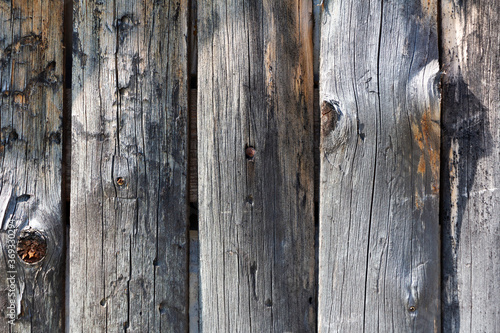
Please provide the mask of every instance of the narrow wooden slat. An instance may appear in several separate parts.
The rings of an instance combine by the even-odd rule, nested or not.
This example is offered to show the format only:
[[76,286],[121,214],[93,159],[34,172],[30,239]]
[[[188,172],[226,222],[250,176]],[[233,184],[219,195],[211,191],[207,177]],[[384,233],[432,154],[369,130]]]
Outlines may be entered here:
[[188,1],[134,1],[118,0],[102,2],[84,1],[74,3],[72,136],[70,258],[70,283],[69,330],[88,332],[114,331],[155,332],[185,332],[188,327],[188,299],[187,172],[187,103],[188,97],[187,44],[186,40]]
[[[297,0],[276,1],[272,0],[252,1],[215,0],[198,3],[198,129],[200,276],[202,301],[202,327],[204,332],[315,332],[314,221],[313,185],[314,181],[313,142],[313,113],[312,2]],[[246,149],[253,146],[255,152],[247,151],[254,157],[246,156]]]
[[322,14],[320,64],[321,140],[319,284],[319,328],[321,332],[432,332],[440,330],[440,305],[439,290],[440,268],[439,242],[440,120],[439,74],[437,32],[437,1],[368,1],[350,0],[346,1],[325,1]]
[[[62,1],[16,0],[0,2],[0,129],[0,244],[2,251],[0,258],[0,302],[2,314],[0,324],[0,332],[61,332],[63,328],[64,281],[63,268],[64,251],[63,247],[64,231],[61,219],[61,170],[62,142],[63,67],[62,30],[63,20]],[[17,255],[17,240],[29,235],[32,243],[25,243],[19,249],[23,258],[28,260],[43,256],[43,240],[47,246],[45,258],[37,263],[28,264]],[[31,238],[40,235],[38,239]]]
[[189,247],[190,251],[189,256],[189,333],[199,333],[201,320],[200,315],[200,309],[199,276],[199,244],[198,231],[190,230],[189,235],[190,239],[190,243]]
[[443,182],[443,332],[496,332],[500,330],[500,309],[497,304],[500,296],[499,278],[500,274],[500,228],[499,224],[500,208],[500,100],[500,30],[500,4],[497,0],[471,1],[443,0],[442,5],[442,57],[445,74],[443,78],[443,155],[444,159]]

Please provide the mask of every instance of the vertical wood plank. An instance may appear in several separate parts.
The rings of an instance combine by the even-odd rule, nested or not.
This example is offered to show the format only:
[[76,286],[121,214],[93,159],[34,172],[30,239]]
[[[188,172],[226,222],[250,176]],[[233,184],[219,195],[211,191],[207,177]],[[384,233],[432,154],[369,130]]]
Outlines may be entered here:
[[[61,217],[61,165],[63,78],[62,26],[63,22],[62,1],[19,0],[0,3],[0,138],[0,244],[2,251],[0,258],[0,305],[2,313],[0,323],[0,332],[59,332],[63,330],[64,305],[63,250],[64,232]],[[18,240],[25,238],[33,242],[18,244]],[[43,256],[45,240],[46,244],[45,256],[41,261],[33,262]]]
[[274,1],[213,0],[204,2],[198,8],[198,67],[198,133],[200,236],[200,272],[202,300],[202,327],[204,332],[315,332],[314,223],[313,116],[312,2],[300,0]]
[[443,184],[443,332],[495,332],[500,330],[500,309],[497,305],[500,294],[499,280],[500,272],[500,227],[498,223],[500,214],[500,173],[498,167],[500,163],[500,97],[499,93],[500,79],[500,30],[500,1],[490,0],[477,2],[471,1],[443,0],[442,5],[442,57],[445,74],[443,80],[443,155],[444,159]]
[[190,230],[189,234],[190,240],[189,267],[189,333],[200,333],[200,324],[201,320],[200,315],[200,290],[199,257],[199,244],[198,231]]
[[187,150],[187,21],[188,1],[135,1],[117,0],[104,2],[80,1],[74,2],[73,69],[72,158],[70,251],[70,331],[98,332],[109,331],[158,332],[185,332],[188,328]]
[[320,231],[319,268],[319,328],[321,332],[404,331],[440,331],[440,309],[439,288],[440,268],[439,242],[440,110],[437,28],[437,1],[379,1],[324,1],[321,24],[320,81],[321,121]]

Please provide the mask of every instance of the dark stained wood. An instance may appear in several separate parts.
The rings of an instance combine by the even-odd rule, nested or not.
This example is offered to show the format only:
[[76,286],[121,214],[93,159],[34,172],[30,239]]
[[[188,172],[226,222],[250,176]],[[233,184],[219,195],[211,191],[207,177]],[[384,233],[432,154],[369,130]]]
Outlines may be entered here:
[[324,332],[421,332],[435,332],[440,330],[440,309],[439,286],[440,273],[439,236],[440,119],[439,73],[437,32],[437,1],[365,1],[351,0],[347,1],[324,1],[321,23],[320,78],[321,124],[320,225],[319,256],[319,331]]
[[114,331],[155,332],[185,332],[188,328],[188,288],[187,180],[188,130],[187,108],[188,90],[187,41],[188,1],[133,1],[120,0],[103,2],[83,1],[74,3],[72,131],[70,259],[70,281],[69,330],[88,332]]
[[[202,304],[202,327],[204,332],[314,332],[316,319],[315,307],[314,210],[313,113],[312,6],[311,1],[293,0],[234,1],[217,0],[204,2],[198,8],[198,130],[200,273]],[[247,157],[245,153],[250,146],[255,149],[254,158]]]
[[[0,332],[63,332],[64,305],[64,231],[61,218],[61,167],[62,145],[63,67],[62,30],[63,21],[62,0],[0,1],[0,182],[0,244],[2,251],[0,258],[0,305],[1,311]],[[17,255],[17,240],[29,231],[35,235],[35,230],[46,240],[46,256],[40,262],[28,264]],[[20,250],[24,260],[31,261],[43,253],[43,241],[25,243]]]
[[189,95],[190,93],[189,108],[189,199],[190,203],[198,202],[198,166],[197,143],[197,89],[191,89]]
[[500,93],[500,29],[500,2],[496,0],[472,1],[444,0],[442,4],[442,57],[445,74],[443,78],[443,213],[442,219],[443,237],[443,282],[443,332],[497,332],[500,328],[500,308],[497,304],[500,297],[500,227],[499,223],[500,209]]

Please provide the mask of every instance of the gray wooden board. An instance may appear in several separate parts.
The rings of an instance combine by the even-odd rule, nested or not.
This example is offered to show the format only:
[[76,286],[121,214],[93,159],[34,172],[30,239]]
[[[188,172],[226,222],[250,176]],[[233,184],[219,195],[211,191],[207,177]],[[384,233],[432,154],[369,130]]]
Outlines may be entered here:
[[185,332],[188,328],[188,288],[187,171],[187,102],[188,98],[187,31],[188,1],[134,1],[118,0],[105,2],[83,1],[74,3],[72,97],[72,140],[70,232],[70,281],[69,330],[88,332]]
[[[202,328],[204,332],[314,332],[316,320],[315,305],[314,209],[313,114],[312,1],[276,1],[272,0],[252,1],[215,0],[203,2],[198,8],[198,135],[200,274],[202,305]],[[250,146],[255,148],[255,157],[247,159],[245,151]]]
[[443,80],[443,213],[443,238],[442,242],[443,254],[443,332],[498,332],[500,328],[500,308],[497,303],[500,296],[500,168],[500,63],[500,2],[496,0],[472,1],[445,0],[441,2],[442,24],[442,54],[444,75]]
[[[197,139],[197,107],[196,103],[197,93],[197,89],[190,89],[189,96],[190,96],[189,103],[189,159],[188,164],[189,170],[188,174],[189,184],[189,199],[190,203],[197,203],[198,199],[198,182]],[[315,176],[315,190],[314,199],[317,203],[319,196],[319,166],[319,134],[320,130],[319,103],[319,89],[315,88],[314,93],[314,154]],[[64,171],[64,184],[65,190],[62,192],[68,197],[63,197],[63,199],[69,202],[70,184],[70,173],[71,167],[70,158],[66,162],[66,169]],[[65,153],[70,153],[71,145],[65,141],[64,145]],[[66,93],[71,97],[71,90],[66,89]],[[71,127],[71,123],[69,121],[68,124],[64,123],[64,126]]]
[[189,235],[190,239],[189,250],[189,316],[189,333],[197,333],[201,331],[199,330],[201,321],[200,314],[200,292],[199,269],[199,244],[198,231],[190,230]]
[[[63,1],[58,0],[52,1],[29,0],[25,1],[1,1],[0,6],[0,124],[1,131],[0,152],[0,245],[2,252],[0,259],[0,305],[1,311],[0,332],[59,332],[63,330],[64,278],[63,260],[64,256],[64,232],[61,219],[61,166],[62,144],[63,66],[62,32],[63,18],[62,11]],[[27,264],[18,257],[16,246],[21,230],[40,230],[47,243],[47,256],[36,264]]]
[[414,331],[431,332],[440,330],[440,308],[439,285],[440,273],[439,226],[440,138],[440,108],[437,30],[437,1],[358,1],[325,1],[321,20],[320,75],[321,139],[319,285],[318,325],[321,332],[407,332]]

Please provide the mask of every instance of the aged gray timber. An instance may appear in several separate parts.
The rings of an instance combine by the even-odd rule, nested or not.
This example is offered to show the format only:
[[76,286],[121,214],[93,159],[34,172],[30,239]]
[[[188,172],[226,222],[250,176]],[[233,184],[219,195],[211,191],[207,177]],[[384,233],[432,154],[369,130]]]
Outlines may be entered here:
[[313,185],[314,181],[313,146],[313,113],[312,2],[303,0],[264,0],[254,1],[212,0],[198,6],[198,123],[200,275],[202,302],[202,328],[204,332],[315,332],[315,309]]
[[361,1],[357,0],[337,1],[324,1],[321,25],[320,74],[321,136],[319,287],[319,328],[321,332],[409,332],[414,331],[431,332],[440,330],[440,309],[439,286],[440,271],[438,206],[439,202],[440,150],[440,108],[437,30],[437,1]]
[[500,2],[496,0],[478,1],[464,1],[444,0],[442,4],[442,54],[444,75],[443,80],[443,219],[443,332],[498,332],[500,328],[500,308],[497,303],[500,296],[500,227],[499,223],[500,209],[500,48]]
[[186,332],[188,327],[188,314],[187,153],[187,27],[188,1],[118,1],[80,1],[74,3],[72,136],[70,256],[70,281],[69,330],[88,332],[118,331],[149,332]]
[[[0,1],[0,129],[0,245],[2,253],[0,257],[0,305],[1,311],[0,332],[61,332],[63,328],[64,271],[63,266],[64,253],[63,246],[64,233],[61,217],[61,172],[63,84],[62,12],[63,0]],[[46,257],[37,263],[27,264],[17,254],[17,240],[22,232],[38,230],[47,242]],[[26,260],[33,259],[37,251],[22,254]]]

